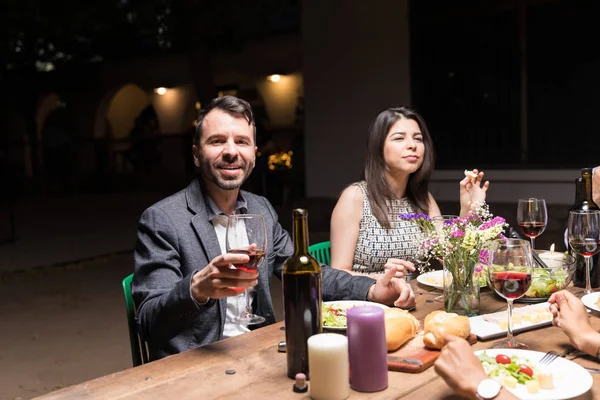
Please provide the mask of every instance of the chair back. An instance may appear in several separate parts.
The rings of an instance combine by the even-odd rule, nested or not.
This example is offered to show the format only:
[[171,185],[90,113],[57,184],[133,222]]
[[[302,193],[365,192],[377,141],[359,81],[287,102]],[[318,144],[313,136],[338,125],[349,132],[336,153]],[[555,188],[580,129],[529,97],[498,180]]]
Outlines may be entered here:
[[330,241],[325,241],[327,242],[322,242],[314,244],[309,247],[309,253],[318,261],[323,264],[330,265]]
[[122,284],[125,300],[126,311],[128,324],[130,344],[132,358],[132,362],[134,367],[141,365],[148,362],[148,353],[145,342],[141,340],[137,332],[135,317],[135,307],[132,296],[131,289],[131,283],[134,275],[132,274],[123,279]]

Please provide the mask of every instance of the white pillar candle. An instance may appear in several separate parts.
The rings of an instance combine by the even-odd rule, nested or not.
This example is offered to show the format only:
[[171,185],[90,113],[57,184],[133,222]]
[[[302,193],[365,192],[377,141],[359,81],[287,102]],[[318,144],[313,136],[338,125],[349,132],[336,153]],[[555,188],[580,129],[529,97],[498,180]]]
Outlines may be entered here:
[[559,268],[563,267],[565,257],[564,253],[547,251],[548,252],[543,252],[539,253],[539,256],[549,268]]
[[310,394],[313,400],[341,400],[346,399],[349,395],[349,372],[348,349],[348,339],[341,334],[327,333],[312,335],[308,340],[308,356],[310,376]]

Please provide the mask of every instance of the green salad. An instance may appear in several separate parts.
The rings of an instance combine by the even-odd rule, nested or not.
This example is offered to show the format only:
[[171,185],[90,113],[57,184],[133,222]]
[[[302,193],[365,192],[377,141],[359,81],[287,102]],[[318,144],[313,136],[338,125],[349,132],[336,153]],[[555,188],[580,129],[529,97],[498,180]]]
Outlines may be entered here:
[[502,379],[508,377],[512,377],[516,379],[518,383],[524,384],[528,381],[536,379],[537,372],[529,360],[513,355],[511,358],[506,355],[499,354],[494,357],[489,355],[485,351],[477,356],[478,357],[487,375],[493,378],[497,378]]
[[347,326],[346,313],[347,310],[339,307],[335,307],[330,304],[323,304],[322,307],[323,321],[323,325],[329,327],[335,327],[344,328]]
[[539,268],[535,268],[534,271],[531,285],[524,297],[533,298],[543,298],[548,297],[553,293],[564,287],[567,277],[566,271],[562,269],[550,270]]

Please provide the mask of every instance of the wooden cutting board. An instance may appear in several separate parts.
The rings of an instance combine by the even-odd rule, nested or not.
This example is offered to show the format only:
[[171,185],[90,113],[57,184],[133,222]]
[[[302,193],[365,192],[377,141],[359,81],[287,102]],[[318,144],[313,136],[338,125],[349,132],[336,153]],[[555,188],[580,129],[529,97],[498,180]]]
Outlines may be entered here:
[[[388,354],[388,370],[413,373],[419,373],[432,366],[440,354],[439,350],[427,349],[423,343],[423,332],[421,331],[412,339],[397,350]],[[478,339],[473,333],[467,339],[470,344],[474,344]]]

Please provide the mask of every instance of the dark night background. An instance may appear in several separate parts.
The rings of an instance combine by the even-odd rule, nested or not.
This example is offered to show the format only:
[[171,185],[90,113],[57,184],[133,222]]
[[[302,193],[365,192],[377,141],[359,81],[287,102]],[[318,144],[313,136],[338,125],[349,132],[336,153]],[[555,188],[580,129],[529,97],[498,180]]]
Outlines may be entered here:
[[[79,1],[5,0],[0,15],[0,216],[0,365],[0,398],[29,398],[66,386],[131,367],[120,280],[131,272],[137,216],[151,203],[184,187],[194,175],[191,153],[192,123],[200,106],[216,96],[231,93],[250,101],[256,113],[260,156],[246,188],[266,196],[275,205],[287,227],[291,208],[300,204],[311,209],[311,241],[328,240],[329,214],[336,199],[310,195],[305,166],[315,161],[306,145],[305,110],[312,102],[304,96],[302,24],[304,2],[297,0],[211,1],[189,0],[101,0]],[[600,3],[592,0],[540,0],[452,1],[409,0],[410,104],[426,118],[437,150],[437,171],[464,169],[466,163],[482,169],[531,170],[578,168],[599,164],[600,55],[598,19]],[[561,239],[563,214],[538,241],[543,247]],[[384,63],[394,48],[376,42],[382,58],[371,62]],[[281,88],[266,79],[274,74],[282,75]],[[514,215],[514,203],[498,209]],[[285,166],[285,156],[292,151],[292,167]],[[169,91],[163,98],[155,93],[159,86]],[[350,141],[339,146],[360,146]],[[345,85],[359,85],[349,78]]]

